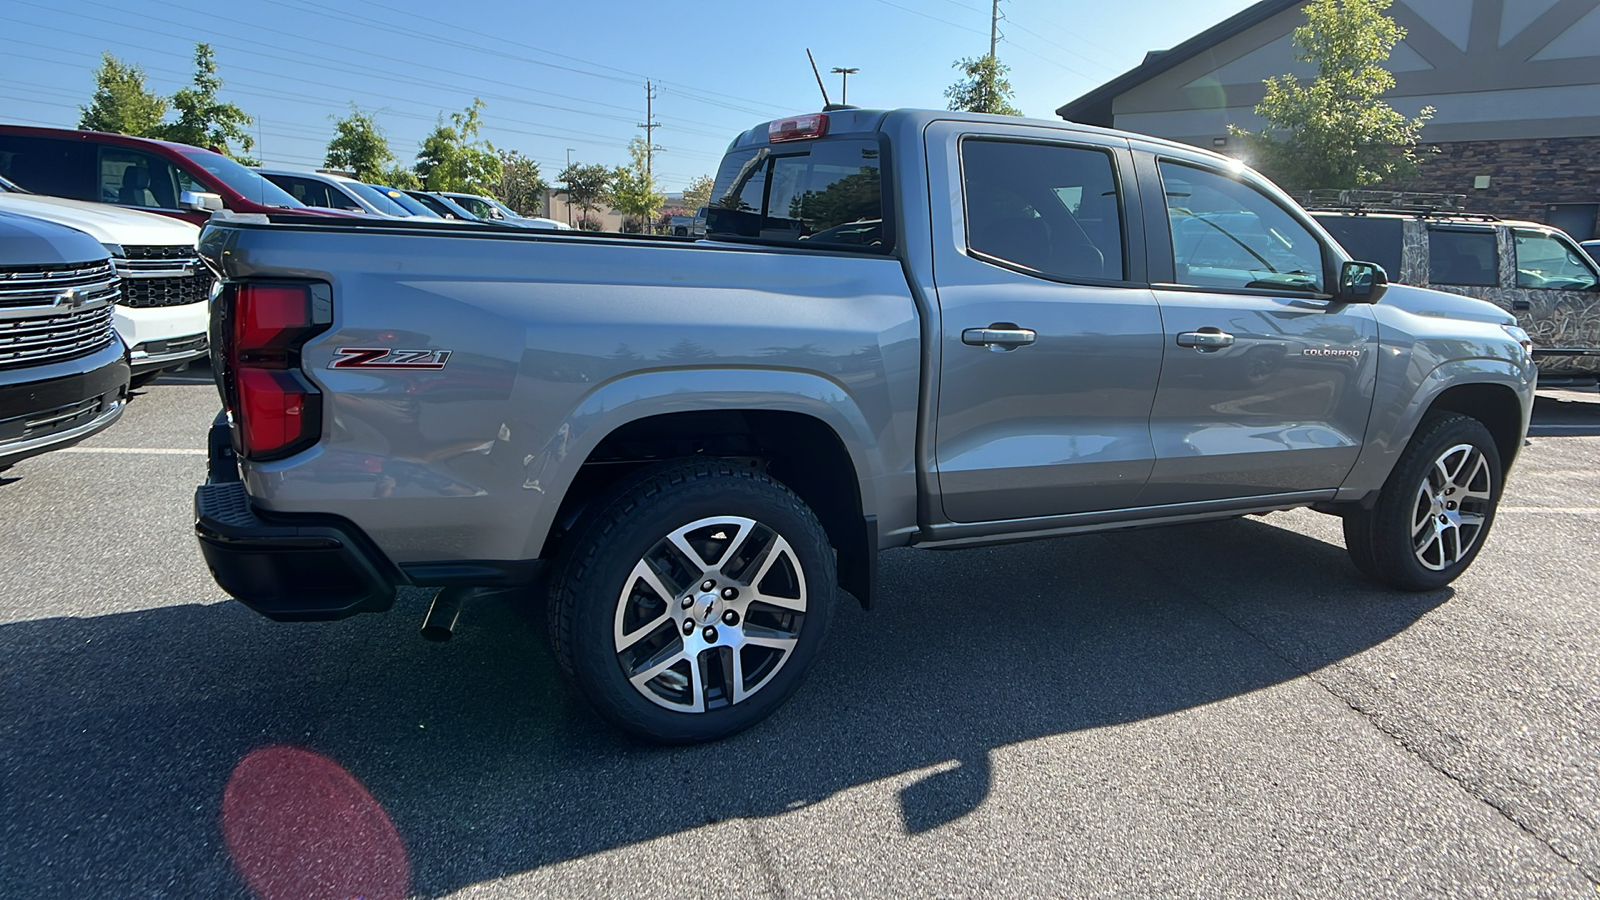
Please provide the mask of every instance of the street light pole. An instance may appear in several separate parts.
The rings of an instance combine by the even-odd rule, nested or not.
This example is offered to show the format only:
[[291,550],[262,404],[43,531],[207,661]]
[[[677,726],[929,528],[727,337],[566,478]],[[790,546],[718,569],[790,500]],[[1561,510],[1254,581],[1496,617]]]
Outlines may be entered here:
[[849,75],[859,72],[859,68],[849,68],[835,67],[831,69],[831,73],[837,74],[841,74],[842,78],[841,99],[841,105],[847,105],[847,83]]

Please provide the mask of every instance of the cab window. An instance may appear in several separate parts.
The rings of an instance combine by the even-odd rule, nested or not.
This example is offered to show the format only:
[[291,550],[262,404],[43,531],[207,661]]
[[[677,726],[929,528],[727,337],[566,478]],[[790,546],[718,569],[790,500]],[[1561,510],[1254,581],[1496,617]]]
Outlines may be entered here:
[[99,202],[135,207],[179,210],[180,191],[178,173],[175,167],[165,159],[148,153],[116,147],[104,146],[99,149]]
[[968,248],[977,257],[1011,264],[1062,280],[1121,280],[1124,276],[1121,216],[1115,173],[1110,154],[1103,150],[1052,144],[970,139],[962,143],[961,159]]
[[1322,246],[1313,233],[1276,202],[1257,189],[1222,173],[1163,160],[1159,165],[1168,214],[1177,284],[1206,288],[1284,290],[1320,293],[1324,286]]
[[1516,254],[1517,286],[1523,288],[1538,288],[1551,290],[1584,291],[1594,290],[1600,281],[1593,270],[1575,248],[1548,233],[1518,229],[1514,231]]

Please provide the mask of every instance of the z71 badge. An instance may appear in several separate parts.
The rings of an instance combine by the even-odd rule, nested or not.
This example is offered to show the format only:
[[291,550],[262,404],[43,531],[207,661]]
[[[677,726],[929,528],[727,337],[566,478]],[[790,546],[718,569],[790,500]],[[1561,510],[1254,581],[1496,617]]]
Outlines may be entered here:
[[389,370],[410,369],[437,370],[444,368],[452,352],[448,350],[414,350],[379,348],[339,348],[335,350],[336,358],[327,365],[331,369],[385,369]]

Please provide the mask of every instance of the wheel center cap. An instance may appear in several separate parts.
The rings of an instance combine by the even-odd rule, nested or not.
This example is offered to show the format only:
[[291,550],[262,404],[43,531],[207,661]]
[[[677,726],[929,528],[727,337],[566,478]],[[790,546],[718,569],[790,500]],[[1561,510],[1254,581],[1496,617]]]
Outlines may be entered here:
[[698,593],[695,598],[695,609],[702,622],[709,624],[717,619],[718,612],[717,607],[718,597],[714,592]]

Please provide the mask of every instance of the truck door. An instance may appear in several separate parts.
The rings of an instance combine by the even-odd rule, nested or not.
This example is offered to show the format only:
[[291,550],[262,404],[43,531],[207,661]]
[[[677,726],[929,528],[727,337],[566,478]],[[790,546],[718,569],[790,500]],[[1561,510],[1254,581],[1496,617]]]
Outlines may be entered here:
[[1520,326],[1527,330],[1535,343],[1534,355],[1544,374],[1593,377],[1600,372],[1600,278],[1585,255],[1561,234],[1526,228],[1514,228],[1513,233],[1515,253],[1515,291],[1511,292],[1512,306]]
[[948,195],[933,194],[933,260],[940,316],[938,386],[933,445],[944,513],[950,521],[975,523],[1122,508],[1132,506],[1154,463],[1148,421],[1161,363],[1162,333],[1158,309],[1144,275],[1143,237],[1127,142],[1109,135],[1062,135],[1059,130],[1001,126],[977,136],[969,123],[934,123],[927,132],[930,183],[952,186]]
[[1156,461],[1140,506],[1337,489],[1357,459],[1371,408],[1377,359],[1377,328],[1370,306],[1326,300],[1335,259],[1299,212],[1225,166],[1210,167],[1144,155],[1140,176],[1148,217],[1151,273],[1164,324],[1166,352],[1151,421]]

